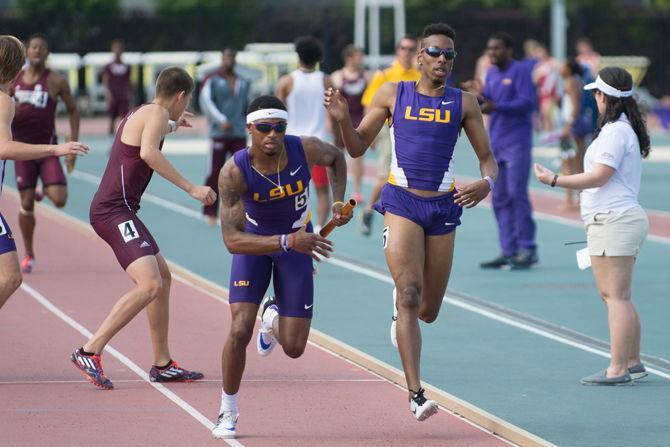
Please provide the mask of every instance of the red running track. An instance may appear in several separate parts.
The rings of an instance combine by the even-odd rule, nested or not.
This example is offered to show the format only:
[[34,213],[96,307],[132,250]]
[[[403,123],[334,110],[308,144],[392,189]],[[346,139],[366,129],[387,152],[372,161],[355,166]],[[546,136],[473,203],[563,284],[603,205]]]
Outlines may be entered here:
[[[131,369],[134,363],[147,372],[152,358],[146,317],[141,315],[114,338],[110,344],[129,359],[125,364],[109,353],[103,355],[106,374],[115,382],[115,391],[97,391],[69,362],[70,350],[83,344],[85,337],[28,293],[34,290],[73,320],[93,332],[114,303],[130,286],[130,281],[119,268],[110,249],[96,235],[43,208],[38,208],[38,225],[36,235],[37,261],[36,270],[24,278],[24,284],[0,312],[0,446],[143,446],[226,445],[225,441],[212,439],[209,428],[217,416],[220,397],[220,353],[231,320],[226,302],[175,278],[173,284],[171,307],[171,347],[173,356],[185,367],[203,371],[206,381],[164,387],[171,400]],[[251,446],[486,446],[508,445],[494,436],[445,411],[419,424],[410,415],[404,391],[362,368],[310,344],[302,358],[292,361],[277,350],[270,358],[260,359],[251,343],[241,395],[238,445]],[[0,210],[16,229],[18,202],[13,194],[3,194]],[[191,413],[174,403],[174,399],[192,407]]]

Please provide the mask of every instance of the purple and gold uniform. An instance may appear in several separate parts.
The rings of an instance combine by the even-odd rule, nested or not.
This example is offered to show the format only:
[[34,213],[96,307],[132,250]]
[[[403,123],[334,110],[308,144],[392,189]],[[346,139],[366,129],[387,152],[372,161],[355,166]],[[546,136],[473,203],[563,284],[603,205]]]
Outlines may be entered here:
[[513,60],[503,68],[492,66],[488,71],[483,96],[495,103],[495,109],[491,112],[489,130],[492,149],[498,163],[499,170],[495,188],[492,193],[492,202],[499,230],[499,240],[504,256],[509,257],[516,255],[521,250],[535,251],[535,224],[532,217],[532,208],[528,193],[528,184],[531,167],[532,131],[532,115],[537,99],[537,94],[527,67],[521,62]]
[[[136,109],[123,119],[117,130],[107,166],[90,208],[90,222],[97,234],[111,246],[119,263],[124,270],[139,257],[159,254],[159,247],[148,230],[136,215],[140,207],[141,198],[154,172],[140,156],[140,147],[123,143],[121,137],[127,120],[132,116]],[[160,148],[164,145],[161,139]]]
[[[15,141],[31,144],[56,144],[55,121],[55,116],[57,101],[49,96],[48,81],[50,70],[46,69],[34,84],[25,83],[24,79],[25,71],[21,71],[14,88],[14,97],[16,104],[16,110],[12,125],[12,134]],[[42,179],[43,186],[56,185],[67,185],[66,179],[59,158],[55,156],[51,156],[33,160],[15,161],[15,171],[18,190],[31,189],[36,188],[38,176]]]
[[[426,235],[441,235],[450,233],[459,225],[462,208],[454,203],[454,187],[453,154],[461,126],[462,106],[461,90],[446,87],[444,96],[438,97],[428,96],[415,92],[415,82],[399,82],[391,127],[392,154],[391,169],[388,182],[382,190],[380,200],[373,208],[383,214],[388,211],[395,215],[407,218],[423,228]],[[430,191],[440,191],[446,194],[433,197],[421,197],[406,190],[406,188]]]
[[[16,247],[15,242],[13,238],[11,230],[8,225],[1,213],[0,214],[0,255],[12,251],[16,251]],[[4,179],[6,160],[0,160],[0,196],[1,196]]]
[[[296,136],[286,135],[284,139],[285,152],[288,162],[285,168],[279,173],[263,177],[252,167],[248,149],[238,151],[234,155],[234,161],[244,177],[248,189],[242,198],[246,216],[245,232],[264,236],[295,233],[306,223],[311,231],[309,206],[309,183],[311,179],[310,171],[300,138]],[[280,316],[311,318],[313,302],[313,274],[312,259],[309,255],[293,251],[279,252],[266,255],[234,254],[231,271],[229,302],[233,303],[238,302],[248,302],[260,304],[272,278]]]

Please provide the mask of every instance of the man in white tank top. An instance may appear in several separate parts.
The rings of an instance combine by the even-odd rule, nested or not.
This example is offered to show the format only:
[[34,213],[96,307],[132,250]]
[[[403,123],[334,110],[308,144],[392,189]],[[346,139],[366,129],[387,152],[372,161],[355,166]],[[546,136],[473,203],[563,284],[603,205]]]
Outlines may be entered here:
[[[299,65],[298,69],[280,78],[277,87],[276,96],[286,104],[289,116],[288,125],[286,132],[291,135],[306,136],[313,136],[328,142],[326,126],[326,113],[323,104],[323,90],[332,87],[330,77],[315,67],[321,61],[323,53],[321,43],[315,38],[311,36],[303,36],[295,40],[295,47],[299,57]],[[326,223],[331,205],[328,177],[326,168],[315,166],[312,171],[312,180],[314,184],[317,196],[317,206],[318,222],[313,231],[317,232]]]

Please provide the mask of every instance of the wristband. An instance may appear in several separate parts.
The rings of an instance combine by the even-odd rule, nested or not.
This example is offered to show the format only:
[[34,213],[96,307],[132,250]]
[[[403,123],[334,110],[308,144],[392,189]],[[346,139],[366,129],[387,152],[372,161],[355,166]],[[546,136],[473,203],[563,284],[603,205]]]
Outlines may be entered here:
[[489,185],[490,189],[490,191],[493,191],[495,182],[492,178],[493,177],[486,175],[483,179],[487,181]]
[[177,123],[173,120],[170,120],[168,121],[169,133],[176,131],[178,127]]
[[553,179],[550,185],[551,187],[555,187],[556,185],[557,180],[559,176],[558,174],[555,174]]
[[279,236],[279,241],[281,249],[285,252],[287,252],[290,250],[288,246],[288,238],[286,234],[283,234]]

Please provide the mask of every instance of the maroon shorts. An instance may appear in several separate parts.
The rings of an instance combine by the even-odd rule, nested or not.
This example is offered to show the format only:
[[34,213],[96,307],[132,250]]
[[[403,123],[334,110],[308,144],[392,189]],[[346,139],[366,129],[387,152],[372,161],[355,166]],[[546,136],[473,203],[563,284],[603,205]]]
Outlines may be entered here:
[[121,118],[125,117],[129,111],[129,101],[128,97],[120,96],[111,96],[109,103],[109,113],[112,118],[120,117]]
[[312,167],[312,173],[311,173],[313,184],[314,182],[315,187],[324,187],[329,185],[328,177],[327,168],[322,166],[316,166],[316,165]]
[[41,178],[44,187],[52,185],[67,185],[66,178],[62,167],[59,158],[55,156],[49,156],[42,159],[22,161],[15,161],[15,172],[17,187],[19,190],[32,189],[36,188],[38,177]]
[[97,221],[91,222],[92,227],[98,235],[110,245],[119,263],[124,270],[134,261],[142,257],[150,255],[157,255],[160,249],[149,231],[135,214],[129,211],[127,212],[119,212]]

